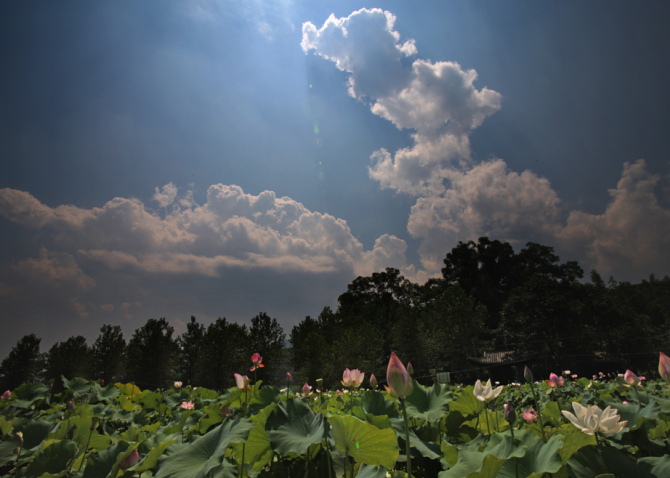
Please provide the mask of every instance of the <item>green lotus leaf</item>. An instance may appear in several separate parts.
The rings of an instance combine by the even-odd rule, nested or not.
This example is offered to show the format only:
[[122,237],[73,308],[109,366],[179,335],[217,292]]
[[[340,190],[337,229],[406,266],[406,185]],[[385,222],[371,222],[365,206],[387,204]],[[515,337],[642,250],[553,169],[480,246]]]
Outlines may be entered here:
[[244,463],[252,466],[255,472],[260,472],[263,468],[272,458],[274,453],[265,428],[267,420],[276,409],[278,405],[273,403],[268,406],[255,415],[251,416],[250,418],[254,426],[251,430],[247,439],[244,443],[237,443],[232,447],[237,461],[241,462],[244,454]]
[[512,440],[511,435],[496,433],[490,436],[488,443],[479,451],[480,446],[477,440],[474,440],[459,450],[458,456],[458,460],[454,466],[448,470],[439,473],[439,478],[460,478],[464,477],[473,478],[491,478],[496,477],[502,467],[507,460],[513,457],[519,458],[524,456],[526,452],[526,446],[518,439]]
[[19,431],[22,432],[24,441],[23,446],[24,449],[30,449],[39,445],[49,434],[55,426],[53,422],[42,419],[32,419],[34,420],[29,420],[15,428],[15,431]]
[[98,382],[92,382],[92,387],[94,394],[93,398],[99,402],[111,402],[121,394],[121,390],[116,386],[114,384],[110,384],[104,387],[102,387]]
[[49,390],[46,386],[40,383],[24,383],[13,391],[13,394],[16,398],[13,403],[17,408],[28,408],[38,401],[43,400],[48,396]]
[[447,389],[440,384],[436,383],[430,388],[424,387],[414,380],[412,393],[406,399],[406,405],[407,413],[409,418],[424,420],[432,424],[439,422],[446,413],[447,409],[447,404],[451,401],[450,397],[446,394]]
[[363,464],[362,463],[357,474],[356,473],[356,478],[386,478],[387,474],[387,470],[383,467],[379,467]]
[[566,464],[573,454],[582,447],[590,445],[596,445],[596,441],[595,436],[585,434],[578,429],[571,425],[565,424],[560,430],[561,434],[563,437],[563,446],[559,451],[563,465]]
[[[144,472],[152,469],[156,467],[160,457],[164,454],[165,450],[175,441],[173,440],[169,440],[165,442],[161,442],[157,445],[152,447],[144,457],[137,465],[133,470],[133,474],[140,474]],[[142,444],[137,448],[142,448]]]
[[647,469],[645,474],[645,468],[648,468],[648,464],[641,465],[628,455],[612,447],[603,447],[587,446],[582,448],[572,456],[568,463],[570,476],[577,478],[592,478],[599,475],[611,474],[615,476],[642,478],[646,476],[650,476]]
[[665,478],[670,476],[670,455],[666,454],[659,457],[647,457],[639,459],[638,463],[641,469],[648,469],[649,476],[656,478]]
[[484,408],[484,403],[477,399],[474,394],[474,387],[470,385],[460,390],[462,391],[461,395],[457,400],[449,402],[449,411],[458,411],[465,416],[472,415],[477,416]]
[[377,466],[381,465],[388,469],[394,468],[399,454],[398,443],[394,429],[385,429],[381,430],[374,426],[355,417],[349,416],[333,416],[328,419],[332,427],[331,434],[337,447],[352,457],[357,462]]
[[521,430],[515,434],[515,438],[522,442],[526,448],[526,452],[524,456],[520,458],[511,458],[504,463],[498,475],[501,478],[516,478],[518,468],[518,476],[533,478],[540,478],[546,473],[555,473],[559,471],[563,465],[559,451],[563,444],[563,437],[559,435],[552,436],[545,444],[532,432],[525,430]]
[[93,388],[91,383],[87,380],[80,377],[76,377],[71,380],[66,379],[63,375],[61,379],[64,385],[65,389],[72,393],[75,398],[87,394],[92,391]]
[[110,473],[117,462],[117,458],[128,450],[130,445],[125,441],[120,441],[102,451],[98,451],[91,453],[87,460],[86,466],[83,473],[83,478],[106,478]]
[[218,427],[188,445],[183,446],[160,462],[159,468],[154,478],[204,478],[213,470],[218,470],[223,466],[224,456],[230,444],[246,440],[254,424],[248,419],[242,417],[235,420],[226,420]]
[[119,383],[115,383],[115,385],[120,391],[124,395],[132,399],[141,393],[141,390],[135,384],[129,383],[125,384]]
[[286,402],[278,405],[275,413],[267,418],[266,429],[272,448],[283,457],[292,452],[300,455],[306,452],[310,445],[321,441],[324,434],[324,419],[322,415],[313,413],[304,401],[291,398]]
[[398,410],[396,404],[385,397],[383,393],[372,391],[364,392],[361,398],[361,406],[365,414],[370,414],[380,416],[384,415],[390,418],[395,418],[399,416]]
[[3,437],[2,441],[0,441],[0,466],[3,466],[11,461],[16,460],[17,456],[15,451],[19,446],[20,441],[19,436],[14,434],[12,435],[7,435]]
[[69,462],[76,457],[78,449],[77,445],[73,441],[67,440],[55,441],[39,451],[34,457],[26,469],[24,478],[36,478],[41,476],[45,473],[56,474],[66,469]]

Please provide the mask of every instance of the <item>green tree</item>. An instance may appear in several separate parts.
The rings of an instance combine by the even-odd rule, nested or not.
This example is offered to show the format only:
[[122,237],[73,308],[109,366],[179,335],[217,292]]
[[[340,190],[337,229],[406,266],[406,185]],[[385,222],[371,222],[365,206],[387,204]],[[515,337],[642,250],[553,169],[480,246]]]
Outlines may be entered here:
[[199,355],[205,331],[204,325],[197,322],[195,317],[191,315],[191,319],[187,326],[187,330],[176,340],[179,347],[179,377],[185,384],[194,384],[196,376]]
[[85,337],[81,336],[73,336],[63,342],[59,342],[53,345],[46,355],[46,370],[45,375],[47,380],[54,380],[54,390],[58,392],[62,390],[62,386],[61,375],[69,380],[75,377],[90,378],[91,358],[91,351],[87,345]]
[[142,388],[156,388],[170,386],[173,380],[178,348],[172,337],[174,329],[163,317],[157,320],[152,318],[141,328],[136,329],[126,348],[126,364],[127,379],[133,382]]
[[268,383],[279,384],[284,383],[286,370],[281,370],[280,367],[283,361],[286,336],[281,326],[274,317],[271,319],[266,313],[263,312],[251,319],[251,325],[249,332],[252,353],[259,353],[263,358],[263,362],[264,368],[258,370],[258,378],[264,380]]
[[107,384],[111,383],[123,371],[124,361],[124,353],[126,345],[120,326],[114,326],[106,324],[101,327],[100,334],[96,340],[92,348],[92,372],[91,377],[95,379],[102,379]]
[[208,326],[204,335],[198,359],[197,383],[210,389],[223,390],[229,388],[235,384],[234,373],[249,376],[251,349],[247,326],[229,322],[224,318],[219,318]]
[[44,365],[44,360],[40,350],[40,345],[41,339],[34,334],[30,334],[22,337],[11,350],[7,357],[0,363],[0,389],[5,390],[13,390],[23,383],[40,379]]

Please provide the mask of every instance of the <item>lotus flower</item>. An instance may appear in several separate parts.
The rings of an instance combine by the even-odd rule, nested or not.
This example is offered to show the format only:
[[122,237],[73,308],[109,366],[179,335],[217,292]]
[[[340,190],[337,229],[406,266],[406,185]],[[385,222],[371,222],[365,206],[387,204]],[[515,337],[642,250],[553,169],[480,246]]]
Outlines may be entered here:
[[137,464],[139,460],[139,455],[137,449],[135,449],[127,456],[123,460],[119,465],[120,470],[125,470]]
[[534,409],[530,408],[530,409],[525,410],[522,415],[522,416],[526,421],[529,425],[535,422],[538,418],[537,414]]
[[254,353],[251,358],[253,365],[250,369],[250,371],[254,371],[258,369],[258,368],[262,368],[265,366],[261,363],[262,361],[262,357],[259,353]]
[[313,387],[308,385],[306,382],[302,388],[303,395],[304,394],[309,394],[311,391]]
[[561,375],[560,377],[553,373],[551,373],[550,376],[549,380],[547,380],[547,383],[551,388],[561,386],[564,384],[564,379]]
[[571,421],[573,425],[589,436],[596,433],[605,434],[615,434],[624,430],[627,421],[620,422],[620,417],[617,410],[608,406],[605,410],[601,410],[599,407],[590,405],[586,407],[577,402],[572,402],[572,406],[575,414],[567,411],[562,411],[562,414]]
[[187,401],[189,402],[183,401],[180,406],[181,406],[181,408],[186,410],[190,410],[194,409],[194,405],[192,401]]
[[249,385],[249,379],[247,376],[243,376],[236,373],[234,375],[237,387],[242,390],[251,390],[251,388]]
[[626,370],[626,372],[624,375],[624,381],[626,382],[627,386],[635,386],[639,385],[640,381],[640,379],[630,370]]
[[371,374],[369,381],[372,389],[375,390],[378,388],[378,382],[374,374]]
[[181,388],[182,386],[182,382],[180,381],[175,381],[174,384],[174,388]]
[[667,355],[660,351],[659,367],[659,371],[660,375],[666,382],[670,383],[670,359]]
[[10,390],[6,390],[1,396],[1,399],[4,400],[9,400],[11,397],[11,392]]
[[343,374],[343,380],[340,380],[344,387],[349,387],[358,388],[362,384],[365,374],[361,372],[358,369],[350,370],[346,368]]
[[386,389],[393,398],[404,398],[412,393],[412,383],[411,378],[405,367],[395,354],[396,353],[392,352],[387,369],[387,380],[388,386],[384,385]]
[[503,389],[502,385],[494,389],[492,387],[491,380],[489,379],[484,387],[479,379],[475,384],[473,393],[479,401],[486,402],[494,399],[501,393]]

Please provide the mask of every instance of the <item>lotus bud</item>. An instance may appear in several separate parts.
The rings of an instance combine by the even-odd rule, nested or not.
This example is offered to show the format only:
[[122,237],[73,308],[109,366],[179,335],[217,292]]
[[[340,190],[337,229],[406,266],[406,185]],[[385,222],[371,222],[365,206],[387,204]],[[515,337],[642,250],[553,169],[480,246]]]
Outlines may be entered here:
[[286,374],[286,378],[287,382],[291,382],[293,377],[292,376],[290,372],[287,372]]
[[410,375],[414,374],[414,370],[412,365],[411,362],[408,362],[407,367],[407,371]]
[[76,407],[76,406],[74,401],[69,401],[67,404],[67,409],[71,411],[74,411]]
[[7,400],[11,399],[11,394],[10,390],[6,390],[1,396],[2,400]]
[[137,449],[134,449],[131,453],[124,458],[119,465],[120,470],[125,470],[134,466],[138,463],[139,459],[139,455]]
[[306,382],[302,388],[302,392],[305,394],[309,394],[311,391],[313,387],[308,385]]
[[247,376],[243,376],[239,374],[235,373],[234,375],[237,387],[242,390],[251,390],[251,387],[247,384],[249,384],[249,379]]
[[18,437],[18,441],[20,446],[22,446],[24,441],[23,437],[23,433],[19,431],[20,432],[17,432],[15,436]]
[[664,381],[670,383],[670,359],[667,355],[660,351],[659,368],[659,372]]
[[374,374],[371,374],[370,379],[370,385],[373,390],[376,390],[378,387],[378,382]]
[[626,370],[626,372],[624,375],[624,379],[627,385],[630,386],[636,386],[640,383],[640,379],[630,370]]
[[524,376],[525,380],[529,383],[532,383],[533,381],[533,375],[531,371],[528,366],[525,366],[524,372]]
[[412,390],[412,381],[410,375],[405,367],[395,354],[396,353],[392,352],[387,371],[387,380],[388,386],[385,386],[390,395],[395,398],[404,398],[410,394]]
[[553,373],[550,373],[550,379],[546,381],[548,385],[553,388],[554,387],[562,386],[564,383],[564,379],[561,375],[560,377]]
[[507,402],[504,406],[504,416],[508,423],[513,424],[516,420],[517,416],[514,408],[511,402]]

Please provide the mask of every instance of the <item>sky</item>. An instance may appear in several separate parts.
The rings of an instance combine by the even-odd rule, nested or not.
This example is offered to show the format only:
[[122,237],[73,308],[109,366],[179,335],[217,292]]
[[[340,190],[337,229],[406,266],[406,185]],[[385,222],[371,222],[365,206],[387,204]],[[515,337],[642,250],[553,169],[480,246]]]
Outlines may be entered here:
[[418,284],[439,275],[446,254],[459,243],[485,236],[511,243],[517,251],[530,241],[553,247],[562,261],[577,260],[586,272],[630,282],[670,274],[670,31],[668,2],[607,2],[465,1],[149,0],[140,2],[0,2],[0,358],[26,333],[42,337],[42,352],[74,335],[85,335],[91,346],[103,324],[121,325],[126,340],[150,318],[165,317],[180,335],[192,314],[205,325],[220,317],[246,324],[261,311],[277,319],[286,333],[307,316],[316,317],[325,306],[337,308],[337,298],[355,278],[393,267]]

